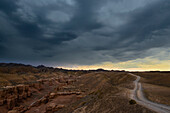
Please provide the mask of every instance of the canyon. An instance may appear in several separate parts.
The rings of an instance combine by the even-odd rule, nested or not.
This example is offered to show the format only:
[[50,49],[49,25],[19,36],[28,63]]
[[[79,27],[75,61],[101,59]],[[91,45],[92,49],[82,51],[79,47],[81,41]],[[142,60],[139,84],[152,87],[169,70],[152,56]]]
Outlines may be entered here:
[[[133,113],[154,113],[157,112],[145,106],[141,105],[138,101],[134,102],[131,98],[131,91],[135,89],[134,81],[136,80],[136,76],[134,76],[125,71],[111,70],[105,70],[101,69],[95,70],[68,70],[56,68],[46,67],[41,65],[36,67],[28,65],[18,64],[0,64],[0,101],[0,113],[69,113],[106,113]],[[150,100],[148,97],[148,92],[145,84],[150,83],[151,85],[151,80],[146,78],[147,76],[140,72],[132,74],[138,74],[141,78],[140,82],[143,86],[144,83],[144,95]],[[168,77],[169,75],[168,71],[165,76]],[[167,83],[164,85],[168,86],[168,81]],[[152,72],[147,72],[150,74]]]

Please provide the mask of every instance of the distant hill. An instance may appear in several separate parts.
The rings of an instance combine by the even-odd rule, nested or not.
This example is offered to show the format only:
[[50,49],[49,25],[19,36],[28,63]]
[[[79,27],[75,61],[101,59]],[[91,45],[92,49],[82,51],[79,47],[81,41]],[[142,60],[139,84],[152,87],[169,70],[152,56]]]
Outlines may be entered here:
[[0,63],[0,87],[3,86],[11,85],[15,85],[23,83],[28,83],[33,82],[39,79],[44,78],[48,78],[55,77],[59,75],[69,75],[76,74],[77,76],[83,73],[87,73],[87,71],[83,71],[69,70],[59,68],[47,67],[43,65],[35,66],[22,64],[12,63]]

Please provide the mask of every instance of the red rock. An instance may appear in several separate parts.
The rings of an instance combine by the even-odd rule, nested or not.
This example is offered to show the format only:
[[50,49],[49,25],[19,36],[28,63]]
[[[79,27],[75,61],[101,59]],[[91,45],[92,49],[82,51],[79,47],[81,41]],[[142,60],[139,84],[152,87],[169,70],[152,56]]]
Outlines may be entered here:
[[70,79],[65,82],[68,84],[74,84],[72,83],[76,80],[72,79]]
[[43,89],[42,88],[41,84],[39,83],[34,83],[33,87],[39,90]]
[[41,100],[37,100],[36,102],[32,103],[31,107],[37,107],[41,104]]
[[43,97],[45,98],[49,98],[49,95],[47,94]]
[[50,99],[55,98],[56,94],[57,93],[50,93],[49,99],[50,97]]
[[57,109],[61,109],[65,107],[65,105],[57,105]]
[[25,92],[24,91],[22,95],[25,100],[27,97],[27,93]]
[[74,94],[79,95],[82,93],[80,92],[57,92],[57,95],[70,95]]
[[40,80],[38,80],[36,81],[42,84],[44,84],[44,82],[41,78]]
[[64,78],[59,78],[58,82],[59,81],[61,83],[66,83],[66,79],[65,81]]
[[24,99],[23,98],[23,95],[19,95],[18,98],[20,100]]
[[45,98],[45,97],[41,99],[41,103],[45,103],[44,104],[48,103],[49,99],[48,101],[48,98]]
[[46,111],[54,111],[56,109],[57,105],[54,103],[50,103],[48,106],[47,104]]
[[8,109],[13,109],[11,108],[15,107],[16,103],[15,99],[7,99],[7,105]]
[[21,106],[18,107],[14,107],[13,110],[16,110],[22,113],[23,112],[27,110],[27,108],[21,105]]
[[0,97],[1,99],[4,95],[4,90],[0,90]]
[[60,87],[65,86],[67,86],[67,83],[60,83]]
[[80,95],[82,93],[80,92],[75,92],[76,95]]
[[24,85],[20,84],[22,85],[18,85],[16,86],[18,90],[18,93],[21,94],[25,91],[25,89]]
[[29,109],[25,107],[19,112],[23,113]]
[[25,90],[27,93],[29,89],[29,85],[25,85]]
[[1,107],[4,103],[4,100],[0,100],[0,105]]
[[27,95],[29,98],[32,94],[31,91],[28,91]]
[[50,86],[54,85],[52,80],[49,80],[49,86]]
[[18,91],[17,87],[15,87],[13,93],[16,95],[18,95]]
[[57,95],[71,95],[73,93],[67,92],[58,92]]
[[84,97],[85,96],[80,95],[76,97],[78,98],[76,99],[80,99]]
[[8,111],[8,113],[21,113],[19,111],[15,110],[10,110],[12,111]]
[[15,87],[13,86],[6,86],[5,89],[6,89],[6,93],[8,93],[12,94],[14,90]]

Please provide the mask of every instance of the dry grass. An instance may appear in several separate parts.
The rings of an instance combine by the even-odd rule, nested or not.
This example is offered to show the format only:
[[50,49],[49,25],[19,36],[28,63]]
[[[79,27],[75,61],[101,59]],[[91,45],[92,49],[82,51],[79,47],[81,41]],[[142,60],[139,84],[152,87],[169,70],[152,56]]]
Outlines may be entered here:
[[153,84],[158,85],[169,87],[170,87],[170,72],[168,73],[167,71],[166,73],[160,72],[143,72],[139,73],[134,73],[142,77],[143,78],[142,82]]
[[168,87],[161,86],[157,85],[149,84],[144,83],[143,86],[145,94],[148,99],[157,103],[165,104],[170,106],[170,88]]
[[106,72],[104,73],[94,73],[83,75],[78,83],[76,83],[76,86],[80,88],[86,95],[85,97],[61,110],[55,113],[66,113],[70,112],[77,113],[155,113],[139,105],[131,105],[129,104],[129,100],[124,91],[128,88],[129,83],[133,83],[131,82],[136,78],[125,73]]
[[169,105],[170,105],[170,73],[166,72],[167,73],[159,72],[145,72],[141,73],[134,73],[142,77],[141,81],[143,85],[144,92],[146,97],[147,98],[152,101],[158,103]]

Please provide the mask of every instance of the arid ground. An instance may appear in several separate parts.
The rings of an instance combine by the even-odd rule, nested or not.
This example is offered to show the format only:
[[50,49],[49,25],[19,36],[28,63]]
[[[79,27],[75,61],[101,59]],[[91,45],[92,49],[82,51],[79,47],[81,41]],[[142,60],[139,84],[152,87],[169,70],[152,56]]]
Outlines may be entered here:
[[142,72],[138,73],[134,73],[137,75],[141,76],[142,78],[141,80],[143,87],[145,95],[148,99],[154,102],[163,104],[168,105],[170,106],[170,72]]
[[[155,113],[155,111],[150,110],[135,102],[131,102],[130,96],[130,92],[134,89],[134,85],[133,81],[135,81],[136,77],[130,75],[129,72],[119,71],[92,70],[90,71],[81,71],[65,70],[56,68],[52,68],[41,66],[35,67],[26,65],[18,64],[0,64],[0,83],[1,87],[0,94],[0,113]],[[144,93],[148,99],[154,102],[170,105],[170,83],[168,82],[168,78],[170,81],[170,73],[159,73],[148,72],[146,73],[134,73],[137,75],[141,76],[141,80],[144,91]]]

